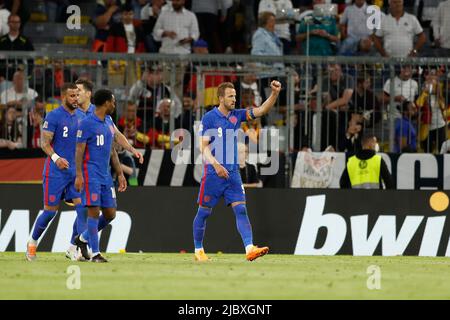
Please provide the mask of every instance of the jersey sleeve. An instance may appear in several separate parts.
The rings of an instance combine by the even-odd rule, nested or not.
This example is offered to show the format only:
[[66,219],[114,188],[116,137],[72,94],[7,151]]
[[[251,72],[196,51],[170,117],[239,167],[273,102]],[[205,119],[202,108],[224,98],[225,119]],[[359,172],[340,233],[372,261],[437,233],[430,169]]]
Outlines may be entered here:
[[91,134],[90,126],[89,125],[88,121],[82,120],[84,121],[81,121],[79,128],[77,132],[77,143],[86,143],[89,138]]
[[50,132],[55,133],[57,127],[58,121],[57,117],[55,112],[49,112],[45,118],[42,129]]
[[211,118],[206,115],[202,118],[202,121],[199,129],[199,133],[200,137],[210,137],[211,135],[212,134],[208,133],[208,130],[213,129]]
[[245,122],[247,121],[256,119],[256,117],[253,112],[253,108],[249,108],[251,109],[240,109],[236,110],[237,114],[237,116],[240,122]]

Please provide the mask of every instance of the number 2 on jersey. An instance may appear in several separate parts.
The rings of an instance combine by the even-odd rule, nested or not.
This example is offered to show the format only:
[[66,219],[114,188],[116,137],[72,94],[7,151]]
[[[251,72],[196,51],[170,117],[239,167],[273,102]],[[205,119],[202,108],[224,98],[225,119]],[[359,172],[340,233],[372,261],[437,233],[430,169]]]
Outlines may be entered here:
[[64,138],[68,137],[68,128],[69,127],[65,126],[63,128],[63,137],[66,137]]

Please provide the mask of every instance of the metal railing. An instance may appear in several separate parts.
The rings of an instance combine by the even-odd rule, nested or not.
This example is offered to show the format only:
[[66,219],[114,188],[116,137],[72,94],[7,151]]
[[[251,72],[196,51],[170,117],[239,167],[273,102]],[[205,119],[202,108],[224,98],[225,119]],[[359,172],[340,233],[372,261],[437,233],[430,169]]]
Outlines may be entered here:
[[[126,117],[129,100],[137,105],[137,115],[142,122],[137,129],[144,135],[130,135],[134,143],[155,148],[164,148],[168,145],[158,135],[169,135],[173,130],[182,127],[192,131],[194,121],[199,121],[204,112],[216,104],[215,90],[221,81],[235,81],[238,94],[238,105],[245,107],[259,104],[268,97],[269,79],[279,79],[284,88],[272,112],[262,120],[262,126],[275,126],[282,129],[282,151],[287,153],[307,147],[319,152],[331,145],[338,151],[351,151],[355,138],[346,139],[352,131],[355,137],[369,132],[376,135],[383,150],[392,152],[413,147],[408,145],[415,140],[417,151],[433,151],[431,144],[437,140],[438,144],[447,138],[447,116],[450,58],[403,58],[359,57],[319,57],[289,56],[279,57],[240,55],[203,55],[119,54],[77,53],[0,52],[0,75],[11,81],[15,70],[20,69],[26,73],[25,86],[34,90],[45,100],[48,110],[59,104],[59,88],[62,82],[74,81],[78,76],[92,80],[96,88],[107,87],[114,91],[118,104],[116,120]],[[432,82],[424,75],[432,68],[437,68],[438,94],[423,86]],[[412,81],[396,80],[403,66],[412,66]],[[21,107],[23,127],[27,127],[27,114],[33,106],[33,101],[26,101]],[[421,105],[415,109],[401,99],[416,102],[417,97],[421,98]],[[163,98],[170,99],[169,111],[160,109]],[[0,123],[5,126],[4,106]],[[244,82],[249,79],[255,80],[255,84]],[[7,102],[9,97],[4,95]]]

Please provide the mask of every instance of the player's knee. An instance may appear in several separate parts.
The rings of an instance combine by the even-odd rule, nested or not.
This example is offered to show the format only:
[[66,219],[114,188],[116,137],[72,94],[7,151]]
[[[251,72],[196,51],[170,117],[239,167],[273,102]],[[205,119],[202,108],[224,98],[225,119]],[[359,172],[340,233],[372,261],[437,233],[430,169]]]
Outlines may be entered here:
[[247,215],[247,212],[246,205],[242,203],[241,203],[232,207],[235,214],[238,215]]
[[203,206],[199,206],[198,214],[199,214],[205,217],[209,217],[212,213],[212,208]]

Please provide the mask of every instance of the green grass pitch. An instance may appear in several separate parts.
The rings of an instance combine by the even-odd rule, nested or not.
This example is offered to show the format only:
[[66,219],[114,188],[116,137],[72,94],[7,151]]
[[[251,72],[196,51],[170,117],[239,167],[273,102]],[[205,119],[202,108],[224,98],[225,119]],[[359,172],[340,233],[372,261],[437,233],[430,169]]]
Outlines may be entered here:
[[[0,253],[0,299],[153,299],[157,300],[214,299],[222,300],[233,299],[389,299],[450,299],[450,260],[446,258],[402,257],[357,257],[345,256],[319,257],[270,254],[253,262],[246,262],[243,254],[211,254],[212,261],[205,263],[194,263],[192,254],[144,253],[106,254],[110,261],[106,264],[97,264],[86,262],[72,262],[65,258],[64,254],[46,253],[38,253],[38,260],[32,263],[25,261],[23,253]],[[367,285],[368,276],[367,268],[372,265],[379,266],[381,273],[381,289],[368,290]],[[74,265],[78,266],[80,271],[81,288],[69,290],[67,286],[68,268]]]

